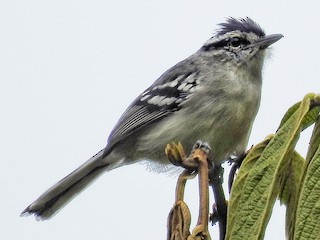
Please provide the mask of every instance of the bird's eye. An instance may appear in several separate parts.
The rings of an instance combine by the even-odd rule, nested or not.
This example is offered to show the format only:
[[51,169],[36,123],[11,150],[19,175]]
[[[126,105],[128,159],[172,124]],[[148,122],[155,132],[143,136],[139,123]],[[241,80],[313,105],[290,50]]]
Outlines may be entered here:
[[232,48],[237,48],[241,46],[242,44],[242,40],[240,38],[236,37],[232,38],[231,38],[229,42],[229,46],[234,47]]
[[220,40],[204,46],[203,48],[208,51],[209,50],[212,48],[216,49],[223,48],[230,51],[235,50],[239,50],[244,46],[245,46],[250,43],[249,41],[244,38],[238,37],[232,37],[230,38],[225,38]]

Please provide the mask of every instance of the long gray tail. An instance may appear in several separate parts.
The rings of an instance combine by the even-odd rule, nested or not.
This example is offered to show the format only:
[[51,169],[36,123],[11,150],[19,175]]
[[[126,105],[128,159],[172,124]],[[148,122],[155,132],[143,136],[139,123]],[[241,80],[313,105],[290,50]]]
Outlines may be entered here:
[[70,174],[58,182],[45,192],[22,212],[20,216],[27,216],[33,214],[35,215],[37,220],[45,220],[50,218],[54,215],[63,207],[83,190],[88,186],[101,175],[104,171],[113,169],[115,167],[113,165],[102,160],[104,149],[103,149]]

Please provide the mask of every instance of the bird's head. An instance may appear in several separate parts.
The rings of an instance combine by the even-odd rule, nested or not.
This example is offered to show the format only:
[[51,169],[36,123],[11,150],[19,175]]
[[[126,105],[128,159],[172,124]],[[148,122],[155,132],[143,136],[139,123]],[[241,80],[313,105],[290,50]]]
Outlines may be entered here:
[[252,67],[257,67],[261,69],[265,56],[265,50],[271,45],[283,37],[283,34],[276,34],[266,35],[260,26],[248,17],[239,19],[233,18],[228,18],[226,22],[219,24],[220,27],[215,35],[206,42],[200,50],[208,57],[214,57],[222,63],[227,63],[231,66],[241,66],[246,65]]

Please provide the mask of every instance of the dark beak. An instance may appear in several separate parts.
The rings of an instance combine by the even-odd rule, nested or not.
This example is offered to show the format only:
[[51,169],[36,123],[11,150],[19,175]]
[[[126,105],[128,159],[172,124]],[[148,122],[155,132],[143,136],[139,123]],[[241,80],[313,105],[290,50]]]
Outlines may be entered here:
[[270,35],[264,36],[257,40],[257,41],[250,44],[245,47],[245,49],[253,47],[260,47],[261,49],[265,49],[282,38],[283,37],[285,37],[281,34],[272,34]]

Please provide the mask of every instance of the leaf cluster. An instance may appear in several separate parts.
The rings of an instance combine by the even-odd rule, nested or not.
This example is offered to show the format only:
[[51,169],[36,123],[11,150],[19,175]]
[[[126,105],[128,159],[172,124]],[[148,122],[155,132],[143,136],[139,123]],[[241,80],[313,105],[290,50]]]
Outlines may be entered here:
[[[320,106],[320,95],[312,94],[307,94],[303,100],[290,108],[284,116],[276,133],[269,136],[264,140],[250,149],[241,166],[232,188],[228,209],[228,217],[226,239],[238,240],[244,240],[263,239],[268,221],[269,221],[275,201],[278,197],[282,203],[286,205],[286,231],[287,239],[291,240],[320,239],[320,120],[319,116]],[[295,149],[298,140],[301,132],[314,124],[313,131],[310,141],[307,155],[304,159]]]

